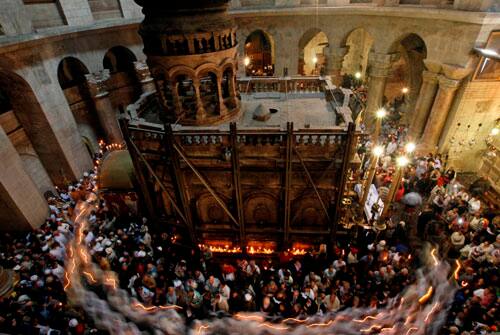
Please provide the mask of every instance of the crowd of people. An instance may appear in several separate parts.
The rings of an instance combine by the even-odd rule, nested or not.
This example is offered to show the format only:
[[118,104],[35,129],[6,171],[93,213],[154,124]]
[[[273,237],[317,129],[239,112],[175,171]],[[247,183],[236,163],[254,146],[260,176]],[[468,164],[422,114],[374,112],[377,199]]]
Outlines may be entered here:
[[[394,198],[389,216],[383,223],[377,222],[375,226],[380,225],[389,236],[402,225],[406,226],[406,235],[411,239],[413,248],[417,248],[422,241],[428,241],[440,247],[441,254],[452,264],[458,261],[464,270],[457,279],[458,290],[447,320],[446,332],[450,334],[483,334],[498,331],[498,309],[499,305],[498,268],[500,261],[500,212],[497,204],[485,202],[483,196],[490,186],[481,178],[467,187],[458,181],[457,174],[452,167],[446,166],[446,162],[441,155],[429,153],[414,155],[405,169],[402,180]],[[395,162],[397,156],[406,155],[405,146],[408,140],[407,128],[398,124],[400,115],[390,108],[393,112],[383,124],[381,135],[375,142],[384,146],[384,154],[380,157],[374,182],[380,196],[385,201],[397,170]],[[419,204],[410,206],[404,201],[407,194],[416,194],[422,198]],[[375,144],[369,141],[362,152],[367,153]]]
[[[418,255],[424,240],[439,246],[440,254],[452,264],[458,260],[463,270],[456,281],[458,288],[442,334],[488,334],[498,328],[498,266],[500,259],[499,213],[497,207],[490,206],[481,200],[481,190],[470,191],[458,182],[454,171],[446,166],[440,155],[415,156],[405,171],[403,180],[387,219],[372,223],[374,229],[367,229],[355,239],[340,242],[329,251],[323,246],[298,257],[286,251],[275,257],[237,254],[225,255],[213,254],[208,247],[179,244],[176,232],[151,226],[147,219],[132,211],[119,215],[102,198],[89,219],[90,226],[84,233],[84,242],[92,254],[93,261],[103,269],[116,271],[121,286],[145,306],[160,305],[178,305],[188,323],[200,319],[234,315],[241,312],[263,312],[270,321],[291,317],[298,318],[341,311],[350,308],[382,308],[415,280],[415,269],[421,266]],[[0,332],[11,334],[50,334],[59,333],[78,334],[101,333],[82,310],[69,304],[63,288],[66,252],[65,245],[74,236],[72,214],[76,204],[94,189],[96,181],[95,171],[88,171],[81,180],[48,199],[50,214],[45,224],[26,235],[4,235],[0,247],[0,265],[15,272],[17,280],[11,293],[0,298]],[[404,150],[407,130],[394,120],[385,123],[379,141],[385,145],[385,153],[379,162],[374,183],[381,195],[386,195],[395,174],[395,157]],[[409,206],[403,202],[404,195],[413,192],[421,196],[422,204]],[[360,150],[367,158],[373,144],[367,141]]]

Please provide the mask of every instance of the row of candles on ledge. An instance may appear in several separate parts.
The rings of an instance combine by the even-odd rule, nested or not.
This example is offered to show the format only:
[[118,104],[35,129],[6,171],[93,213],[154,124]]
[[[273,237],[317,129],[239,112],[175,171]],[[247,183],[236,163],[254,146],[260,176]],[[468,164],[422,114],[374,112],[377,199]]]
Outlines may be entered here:
[[[203,249],[208,250],[213,253],[218,253],[237,254],[242,253],[242,249],[238,246],[220,245],[212,245],[198,244],[199,248],[203,250]],[[246,246],[246,251],[248,254],[255,255],[259,254],[264,255],[274,254],[277,251],[272,248],[268,248],[260,246]],[[286,251],[296,256],[304,255],[308,252],[304,249],[300,248],[292,248]]]
[[101,155],[102,154],[104,150],[108,151],[121,150],[125,148],[125,145],[123,144],[118,143],[114,143],[106,145],[104,141],[104,140],[100,139],[98,143],[99,145]]

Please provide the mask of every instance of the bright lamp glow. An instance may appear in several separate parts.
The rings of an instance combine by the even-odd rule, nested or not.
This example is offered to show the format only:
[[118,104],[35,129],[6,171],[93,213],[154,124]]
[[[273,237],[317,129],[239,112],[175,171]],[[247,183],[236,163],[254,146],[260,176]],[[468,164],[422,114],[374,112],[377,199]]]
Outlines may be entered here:
[[498,54],[495,50],[487,49],[483,49],[481,50],[484,55],[489,56],[498,56]]
[[405,151],[408,153],[412,153],[416,148],[416,147],[415,143],[411,142],[407,143],[405,147]]
[[358,70],[358,72],[356,72],[354,76],[355,76],[356,79],[360,79],[361,78],[361,74]]
[[315,56],[312,58],[312,62],[315,64],[318,62],[318,58]]
[[402,90],[401,90],[403,94],[407,94],[409,92],[409,88],[407,87],[403,87]]
[[387,114],[387,112],[384,108],[380,108],[380,109],[376,111],[376,117],[382,119],[380,118],[384,118]]
[[398,158],[397,156],[396,162],[397,160],[397,164],[399,167],[403,167],[405,166],[409,163],[409,159],[405,156],[399,156]]
[[375,147],[374,147],[373,151],[373,155],[375,155],[377,157],[381,156],[383,154],[384,150],[385,149],[381,146],[377,146]]
[[248,56],[244,58],[244,65],[247,66],[250,64],[250,59]]
[[495,129],[494,127],[491,131],[491,135],[494,136],[498,135],[500,133],[500,129],[495,127]]

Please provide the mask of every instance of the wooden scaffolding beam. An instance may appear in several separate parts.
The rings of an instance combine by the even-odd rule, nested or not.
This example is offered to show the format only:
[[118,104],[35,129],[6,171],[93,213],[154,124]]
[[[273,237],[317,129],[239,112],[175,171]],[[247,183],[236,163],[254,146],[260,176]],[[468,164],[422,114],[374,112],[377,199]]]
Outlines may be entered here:
[[239,153],[237,139],[237,132],[236,123],[232,122],[230,124],[230,137],[231,153],[232,169],[233,181],[235,205],[237,211],[237,215],[239,223],[240,244],[243,249],[246,245],[246,238],[243,202],[243,198],[241,184],[240,164],[239,157]]
[[293,148],[293,123],[287,122],[286,147],[285,174],[284,202],[284,248],[288,247],[289,242],[291,211],[290,207],[291,201],[290,197],[291,197],[290,193],[292,178],[292,170]]
[[165,154],[163,158],[170,172],[170,176],[176,195],[177,201],[182,207],[191,239],[194,244],[198,243],[196,234],[193,223],[188,197],[186,193],[186,185],[183,174],[180,168],[179,158],[175,146],[175,140],[171,124],[167,123],[164,126],[165,135],[164,138]]
[[345,149],[342,161],[342,167],[340,173],[340,180],[338,184],[337,195],[335,199],[335,205],[334,209],[332,225],[330,231],[330,242],[334,243],[336,239],[337,229],[340,218],[341,207],[348,178],[347,173],[349,168],[350,160],[353,152],[353,148],[355,141],[355,131],[356,127],[354,123],[350,122],[348,126],[347,134],[347,138],[345,144]]

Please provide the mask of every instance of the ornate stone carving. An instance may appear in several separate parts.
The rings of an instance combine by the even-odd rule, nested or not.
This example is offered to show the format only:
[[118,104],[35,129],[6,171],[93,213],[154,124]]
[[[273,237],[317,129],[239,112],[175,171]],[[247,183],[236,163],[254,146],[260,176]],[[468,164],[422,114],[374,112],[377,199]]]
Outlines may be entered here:
[[141,83],[145,83],[152,82],[153,80],[147,63],[143,60],[140,61],[135,61],[134,64],[135,71]]
[[439,75],[438,78],[440,90],[441,88],[449,90],[455,90],[459,87],[460,83],[460,80],[451,79],[447,77],[444,75]]

